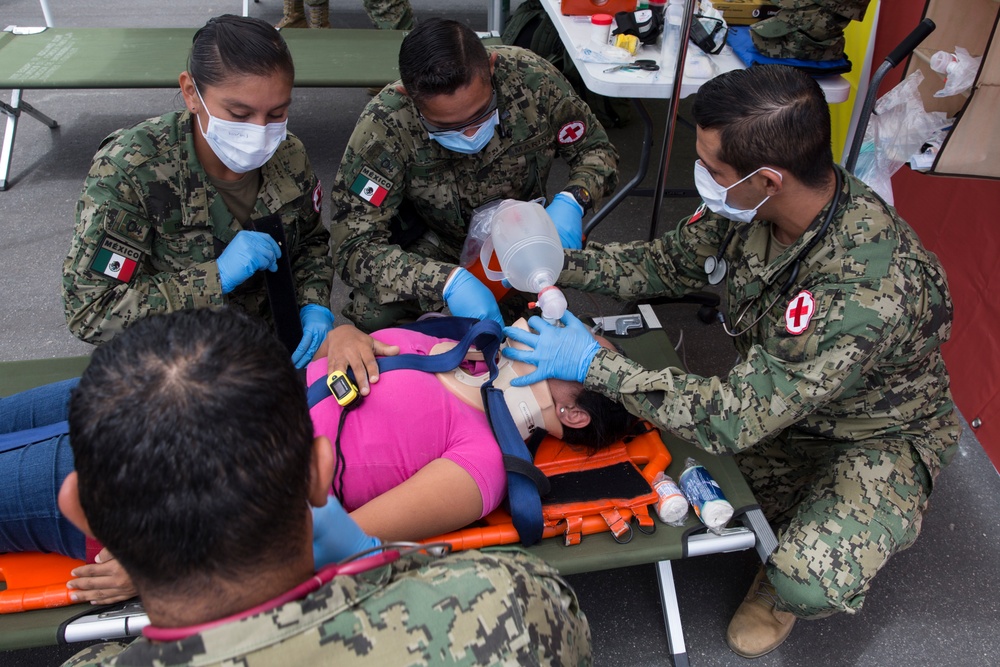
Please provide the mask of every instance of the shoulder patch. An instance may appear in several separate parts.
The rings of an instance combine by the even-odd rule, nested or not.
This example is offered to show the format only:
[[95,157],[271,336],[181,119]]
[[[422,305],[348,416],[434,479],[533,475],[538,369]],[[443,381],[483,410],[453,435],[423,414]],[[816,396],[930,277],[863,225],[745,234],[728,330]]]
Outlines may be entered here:
[[117,208],[111,203],[105,216],[104,228],[107,233],[123,242],[137,247],[144,251],[148,251],[149,245],[149,238],[152,231],[152,226],[133,212]]
[[581,120],[575,120],[564,124],[560,129],[557,135],[558,143],[565,145],[575,143],[584,137],[586,133],[586,124]]
[[364,166],[350,187],[351,191],[364,200],[376,206],[380,206],[391,189],[392,185],[391,181],[369,167]]
[[797,335],[802,333],[807,329],[816,309],[816,304],[813,296],[808,290],[803,290],[793,298],[786,307],[785,314],[786,329],[790,334]]
[[313,207],[315,212],[320,213],[322,206],[322,187],[321,182],[317,179],[317,183],[313,191],[312,196]]
[[107,235],[103,235],[98,250],[89,267],[92,272],[109,277],[124,283],[128,283],[132,279],[143,254],[138,250]]
[[696,222],[701,219],[704,215],[707,209],[707,204],[702,203],[691,216],[686,224],[692,224]]

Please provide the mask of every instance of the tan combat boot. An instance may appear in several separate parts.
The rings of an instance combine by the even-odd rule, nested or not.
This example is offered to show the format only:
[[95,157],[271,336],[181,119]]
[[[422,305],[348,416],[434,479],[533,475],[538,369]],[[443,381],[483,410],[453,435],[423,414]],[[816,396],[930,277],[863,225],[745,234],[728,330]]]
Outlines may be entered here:
[[305,6],[307,24],[309,28],[330,28],[329,17],[329,5],[325,4],[318,6]]
[[289,28],[300,28],[306,26],[306,18],[303,7],[303,0],[284,0],[283,7],[283,17],[275,26],[276,29]]
[[789,635],[797,619],[794,615],[776,609],[777,596],[773,586],[766,577],[764,568],[762,565],[747,595],[735,613],[729,625],[727,633],[727,644],[737,654],[746,658],[755,658],[767,654],[779,646]]

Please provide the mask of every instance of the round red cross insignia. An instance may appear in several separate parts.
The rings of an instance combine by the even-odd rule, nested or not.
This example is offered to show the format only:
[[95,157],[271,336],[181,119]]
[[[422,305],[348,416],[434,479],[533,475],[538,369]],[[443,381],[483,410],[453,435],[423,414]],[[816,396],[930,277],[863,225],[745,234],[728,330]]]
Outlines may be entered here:
[[312,194],[312,199],[313,203],[314,211],[318,213],[321,211],[322,201],[322,188],[321,183],[317,180],[317,184]]
[[584,137],[586,130],[586,125],[581,121],[577,120],[566,123],[560,128],[557,139],[560,144],[572,144]]
[[809,291],[803,290],[791,300],[786,308],[785,313],[786,330],[791,334],[796,335],[800,334],[806,330],[815,311],[816,306],[814,297]]

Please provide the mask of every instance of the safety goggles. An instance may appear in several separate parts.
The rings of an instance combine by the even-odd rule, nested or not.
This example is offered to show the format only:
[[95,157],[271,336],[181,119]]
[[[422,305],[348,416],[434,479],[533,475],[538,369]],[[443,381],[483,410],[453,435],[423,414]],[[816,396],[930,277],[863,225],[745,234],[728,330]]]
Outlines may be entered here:
[[421,123],[430,135],[435,135],[439,136],[463,133],[471,129],[477,128],[487,121],[491,115],[497,111],[498,107],[498,103],[496,89],[493,88],[490,101],[485,109],[473,119],[459,126],[443,127],[435,125],[426,120],[422,114],[418,110],[418,117]]

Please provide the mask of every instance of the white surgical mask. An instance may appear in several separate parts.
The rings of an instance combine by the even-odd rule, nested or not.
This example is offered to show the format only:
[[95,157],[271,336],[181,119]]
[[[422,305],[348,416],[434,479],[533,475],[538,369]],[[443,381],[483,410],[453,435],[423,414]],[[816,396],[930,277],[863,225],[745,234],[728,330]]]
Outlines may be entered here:
[[[758,209],[771,197],[767,196],[751,209],[737,209],[729,206],[726,200],[727,191],[738,185],[763,169],[762,167],[744,177],[729,187],[724,187],[718,184],[705,167],[700,160],[696,160],[694,167],[694,178],[697,191],[709,209],[713,212],[734,221],[750,223],[756,215]],[[778,176],[780,182],[781,177],[780,173],[774,171]]]
[[494,110],[487,120],[481,125],[474,135],[470,137],[459,131],[452,133],[431,132],[430,137],[449,150],[465,154],[475,154],[481,151],[489,142],[493,136],[499,120],[498,110]]
[[200,129],[211,149],[227,168],[236,173],[245,173],[260,168],[270,159],[287,136],[287,120],[262,126],[246,122],[225,121],[214,116],[210,113],[196,85],[196,91],[209,118],[207,130],[201,127],[200,119],[197,121]]

